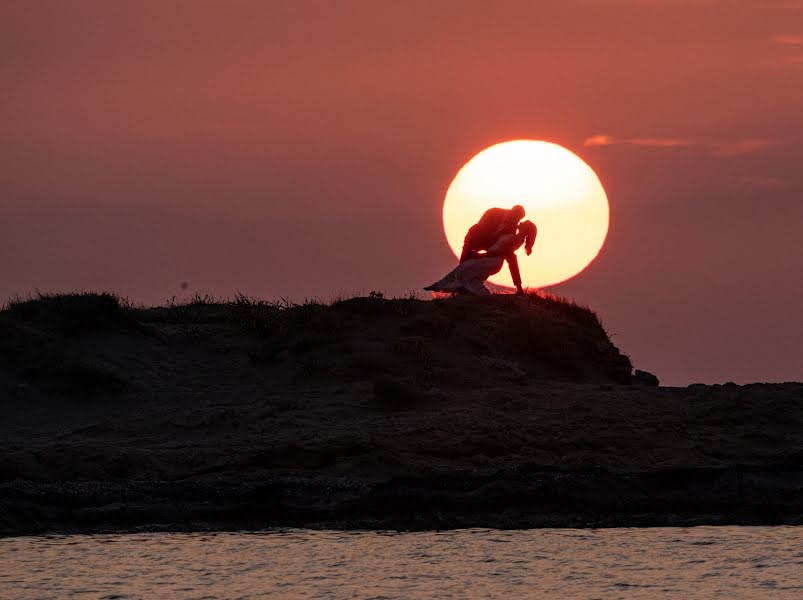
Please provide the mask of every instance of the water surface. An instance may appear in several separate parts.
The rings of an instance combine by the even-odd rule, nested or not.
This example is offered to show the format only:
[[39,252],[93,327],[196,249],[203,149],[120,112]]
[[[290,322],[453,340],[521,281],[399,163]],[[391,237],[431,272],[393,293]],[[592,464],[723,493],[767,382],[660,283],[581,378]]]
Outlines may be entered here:
[[573,530],[569,529],[513,531],[482,530],[412,533],[301,531],[199,534],[166,533],[9,538],[0,540],[0,598],[260,598],[269,597],[296,598],[512,598],[531,597],[600,598],[803,598],[803,527],[701,527],[685,528]]

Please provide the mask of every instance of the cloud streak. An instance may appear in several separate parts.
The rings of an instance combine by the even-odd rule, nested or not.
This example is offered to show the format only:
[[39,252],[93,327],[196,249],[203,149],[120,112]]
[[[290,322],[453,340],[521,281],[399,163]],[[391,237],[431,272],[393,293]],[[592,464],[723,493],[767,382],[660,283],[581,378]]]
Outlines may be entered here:
[[[777,34],[772,37],[773,41],[782,46],[787,47],[791,51],[798,52],[803,49],[803,35],[795,34]],[[798,66],[803,64],[803,55],[794,55],[790,56],[781,57],[782,64]]]
[[756,153],[778,143],[774,140],[768,139],[748,139],[725,143],[713,144],[710,147],[712,152],[715,156],[726,157],[743,155]]
[[663,137],[655,138],[621,138],[605,134],[596,134],[586,139],[583,143],[584,147],[600,147],[622,145],[661,148],[680,148],[685,147],[702,149],[718,157],[730,157],[756,153],[780,142],[769,138],[750,138],[739,140],[723,142],[703,142],[682,138]]
[[803,46],[803,35],[778,34],[773,36],[773,40],[777,43],[781,45],[794,46]]
[[618,145],[628,145],[643,146],[660,147],[664,148],[669,147],[693,146],[695,142],[679,138],[619,138],[608,135],[598,134],[590,137],[585,140],[583,145],[587,147]]

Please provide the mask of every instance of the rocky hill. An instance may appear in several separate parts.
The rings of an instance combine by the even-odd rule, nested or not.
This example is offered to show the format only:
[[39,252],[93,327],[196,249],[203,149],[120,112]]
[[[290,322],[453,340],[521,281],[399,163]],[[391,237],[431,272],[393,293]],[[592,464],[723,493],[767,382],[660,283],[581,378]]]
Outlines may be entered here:
[[11,303],[0,315],[0,534],[148,528],[192,529],[286,526],[400,528],[578,526],[719,523],[800,523],[803,510],[803,384],[665,388],[634,384],[630,359],[618,351],[593,312],[567,301],[539,295],[434,300],[357,298],[331,303],[273,304],[242,298],[224,304],[198,298],[190,303],[147,309],[125,306],[108,294],[73,294]]

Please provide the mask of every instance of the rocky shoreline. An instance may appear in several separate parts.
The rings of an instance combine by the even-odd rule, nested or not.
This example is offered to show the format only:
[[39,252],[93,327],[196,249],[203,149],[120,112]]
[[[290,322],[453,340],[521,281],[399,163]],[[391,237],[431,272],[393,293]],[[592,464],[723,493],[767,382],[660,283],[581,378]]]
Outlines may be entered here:
[[0,536],[108,531],[310,528],[419,530],[461,528],[601,527],[803,523],[803,383],[668,387],[637,384],[629,361],[611,343],[593,312],[547,297],[438,300],[359,298],[329,305],[277,306],[243,300],[225,305],[198,300],[193,304],[152,309],[130,308],[107,296],[80,295],[36,300],[0,311],[0,389],[4,419],[0,425]]
[[798,464],[767,469],[739,467],[712,469],[690,469],[644,474],[617,475],[606,472],[529,471],[476,479],[456,472],[437,479],[389,481],[375,486],[353,480],[310,477],[280,477],[254,482],[109,482],[87,481],[49,483],[17,482],[0,484],[0,497],[3,507],[0,536],[132,531],[252,530],[270,528],[437,530],[473,527],[511,529],[550,527],[633,527],[719,525],[803,525],[803,471]]

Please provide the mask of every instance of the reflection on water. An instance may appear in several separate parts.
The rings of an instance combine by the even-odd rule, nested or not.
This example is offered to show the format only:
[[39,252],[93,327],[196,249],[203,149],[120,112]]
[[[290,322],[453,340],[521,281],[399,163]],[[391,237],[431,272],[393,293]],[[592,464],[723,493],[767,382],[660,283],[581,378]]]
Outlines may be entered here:
[[538,596],[576,598],[653,598],[673,595],[679,598],[803,598],[803,527],[702,527],[683,529],[532,530],[528,531],[472,530],[418,533],[402,533],[302,531],[201,534],[139,534],[16,538],[0,540],[0,598],[257,598],[261,597],[460,598],[517,598]]

